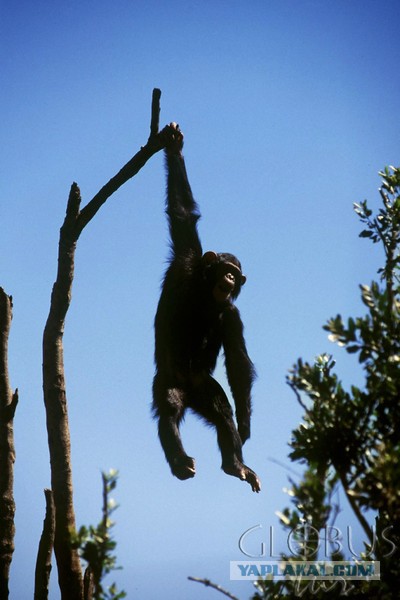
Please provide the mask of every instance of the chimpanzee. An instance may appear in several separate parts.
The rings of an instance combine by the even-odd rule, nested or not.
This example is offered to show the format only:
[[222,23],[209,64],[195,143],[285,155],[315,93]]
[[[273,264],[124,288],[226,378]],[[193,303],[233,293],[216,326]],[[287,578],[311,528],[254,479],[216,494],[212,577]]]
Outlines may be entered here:
[[[177,478],[184,480],[195,476],[195,461],[184,452],[179,432],[179,426],[186,408],[190,408],[215,427],[222,458],[222,468],[226,473],[247,481],[255,492],[260,492],[260,482],[256,474],[243,463],[242,445],[250,436],[251,388],[255,375],[254,367],[247,353],[239,311],[233,304],[247,278],[242,273],[240,261],[232,254],[209,251],[204,254],[197,230],[197,224],[200,214],[190,187],[182,154],[183,134],[174,122],[159,132],[165,148],[168,175],[167,206],[172,254],[169,266],[166,272],[155,320],[155,352],[156,372],[153,384],[153,412],[158,421],[159,438],[172,472]],[[226,370],[236,409],[237,429],[234,422],[232,409],[224,390],[212,376],[221,346],[224,350]]]

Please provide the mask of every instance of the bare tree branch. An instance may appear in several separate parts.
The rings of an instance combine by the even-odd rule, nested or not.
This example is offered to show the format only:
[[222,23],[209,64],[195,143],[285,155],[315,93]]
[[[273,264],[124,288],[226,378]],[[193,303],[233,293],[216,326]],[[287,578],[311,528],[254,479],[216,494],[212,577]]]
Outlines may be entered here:
[[15,458],[15,452],[13,430],[13,420],[18,400],[18,391],[12,392],[9,381],[8,364],[8,342],[12,316],[12,297],[7,295],[0,287],[0,599],[8,600],[9,594],[9,573],[14,547],[15,524],[14,526],[15,506],[13,491],[13,474]]
[[189,575],[188,580],[201,583],[208,587],[210,587],[218,591],[232,600],[239,600],[238,598],[220,586],[214,583],[207,579],[196,578],[190,576]]
[[152,105],[151,124],[150,128],[151,132],[146,145],[141,147],[140,149],[108,183],[104,185],[101,189],[81,211],[77,216],[76,224],[77,238],[83,229],[94,216],[107,199],[125,183],[130,179],[136,175],[139,171],[153,155],[162,149],[164,145],[159,135],[158,137],[160,105],[159,105],[161,93],[158,89],[153,89]]
[[151,132],[148,141],[122,169],[100,190],[84,208],[80,211],[81,197],[77,183],[72,184],[67,205],[66,217],[60,231],[57,277],[52,292],[50,309],[43,336],[43,385],[51,468],[51,482],[56,512],[56,528],[54,545],[62,600],[83,600],[83,582],[81,566],[77,551],[70,546],[70,531],[76,529],[73,499],[70,440],[64,370],[63,349],[63,337],[66,314],[70,305],[72,284],[74,275],[74,258],[77,241],[82,231],[109,197],[122,185],[131,178],[141,169],[151,156],[164,147],[162,140],[158,133],[158,123],[160,90],[153,90],[151,125]]
[[367,519],[363,515],[360,508],[353,495],[352,496],[352,491],[347,481],[346,475],[343,470],[339,465],[334,463],[334,467],[339,476],[341,482],[346,495],[348,501],[352,509],[365,533],[370,544],[372,548],[374,543],[373,537],[373,533],[369,525]]
[[46,511],[41,538],[39,545],[35,573],[35,583],[34,600],[47,600],[49,591],[49,580],[52,567],[51,563],[55,532],[55,511],[52,491],[48,489],[44,490],[46,501]]

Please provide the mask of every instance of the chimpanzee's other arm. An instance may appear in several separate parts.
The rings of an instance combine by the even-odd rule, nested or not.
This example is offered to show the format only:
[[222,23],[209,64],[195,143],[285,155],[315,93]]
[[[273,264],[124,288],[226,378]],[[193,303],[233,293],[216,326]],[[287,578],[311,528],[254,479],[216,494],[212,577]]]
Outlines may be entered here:
[[225,355],[225,363],[228,381],[234,398],[239,435],[243,444],[250,436],[251,394],[251,388],[256,375],[254,366],[248,355],[243,333],[243,326],[238,309],[234,306],[231,306],[224,311],[223,318],[223,343]]
[[194,251],[198,256],[202,256],[202,249],[197,230],[197,222],[200,217],[199,209],[193,197],[186,170],[184,159],[182,155],[183,135],[176,123],[172,123],[163,129],[160,135],[163,136],[166,145],[165,150],[168,173],[167,186],[167,214],[169,218],[170,232],[174,256],[186,255],[190,250]]

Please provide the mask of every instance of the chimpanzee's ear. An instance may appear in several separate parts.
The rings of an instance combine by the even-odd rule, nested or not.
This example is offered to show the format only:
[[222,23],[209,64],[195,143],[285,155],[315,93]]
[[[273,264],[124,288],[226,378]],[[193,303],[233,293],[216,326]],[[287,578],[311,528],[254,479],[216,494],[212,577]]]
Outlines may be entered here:
[[247,279],[248,278],[244,275],[242,275],[241,280],[241,284],[242,286],[246,283]]
[[202,260],[203,262],[206,266],[210,266],[218,261],[218,256],[216,252],[212,251],[208,251],[203,254]]

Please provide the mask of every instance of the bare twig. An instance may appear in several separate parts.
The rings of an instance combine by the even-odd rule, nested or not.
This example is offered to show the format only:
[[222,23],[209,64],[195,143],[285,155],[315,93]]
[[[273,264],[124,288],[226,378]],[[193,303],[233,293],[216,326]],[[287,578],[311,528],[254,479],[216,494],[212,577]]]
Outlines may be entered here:
[[189,576],[188,580],[201,583],[206,586],[214,589],[218,591],[226,596],[232,600],[239,600],[238,598],[220,586],[214,583],[207,579],[197,578]]
[[284,463],[278,460],[273,457],[267,457],[267,461],[268,460],[271,462],[276,464],[284,469],[288,472],[290,472],[297,476],[296,477],[300,479],[301,475],[301,474],[294,469],[290,467]]
[[300,394],[297,390],[294,384],[289,380],[287,380],[287,383],[294,393],[298,402],[303,409],[307,412],[308,412],[308,410],[306,406],[302,400]]
[[8,364],[8,342],[12,316],[12,297],[7,295],[0,287],[0,599],[8,600],[9,594],[9,574],[14,548],[15,524],[14,526],[15,506],[13,491],[13,478],[15,455],[13,428],[13,420],[18,400],[18,391],[12,392],[9,381]]
[[35,583],[34,600],[48,600],[50,574],[52,567],[51,562],[55,532],[55,511],[52,491],[48,489],[44,490],[46,501],[46,512],[44,521],[42,534],[39,545],[35,573]]

